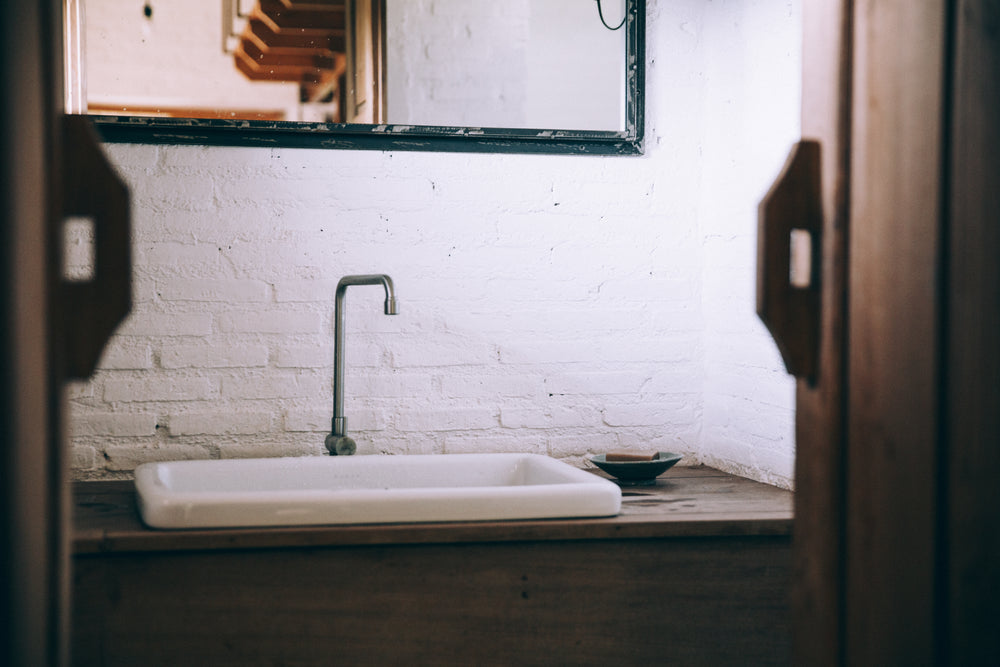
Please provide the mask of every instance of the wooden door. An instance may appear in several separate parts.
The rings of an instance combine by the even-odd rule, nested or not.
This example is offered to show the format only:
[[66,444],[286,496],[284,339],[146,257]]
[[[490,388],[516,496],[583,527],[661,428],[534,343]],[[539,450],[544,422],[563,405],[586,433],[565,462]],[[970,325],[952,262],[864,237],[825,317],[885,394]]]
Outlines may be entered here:
[[992,478],[1000,462],[1000,272],[996,260],[1000,236],[1000,8],[989,0],[929,0],[920,3],[873,0],[807,0],[804,8],[803,135],[821,142],[823,210],[822,327],[816,385],[798,382],[794,609],[796,664],[854,664],[959,665],[995,664],[1000,613],[995,600],[1000,586],[1000,489]]
[[939,501],[945,500],[938,475],[940,361],[939,328],[942,318],[941,216],[946,194],[943,146],[946,99],[947,3],[943,0],[909,3],[856,0],[852,115],[848,355],[847,504],[845,619],[847,664],[934,665],[938,631],[934,617],[940,601],[936,580]]
[[1000,8],[993,0],[942,0],[911,3],[856,0],[853,110],[849,306],[849,390],[847,534],[846,655],[848,664],[970,665],[995,663],[1000,647],[995,635],[1000,622],[995,596],[1000,589],[1000,497],[993,475],[1000,460],[1000,275],[995,258],[1000,246]]
[[795,146],[783,171],[759,208],[757,312],[774,336],[789,372],[796,376],[796,483],[791,602],[795,620],[793,644],[794,665],[840,665],[843,661],[845,570],[843,552],[845,542],[846,384],[845,361],[847,250],[850,173],[851,28],[853,20],[850,1],[807,0],[803,6],[802,141]]
[[64,461],[61,454],[58,385],[54,372],[51,330],[55,251],[49,243],[54,215],[59,205],[52,167],[57,134],[58,93],[54,85],[58,40],[53,44],[57,14],[54,2],[7,2],[0,4],[0,114],[0,334],[0,521],[0,604],[0,662],[6,665],[66,665],[65,639],[67,574],[66,505],[62,482]]
[[944,394],[940,407],[943,417],[941,436],[947,446],[938,454],[938,476],[947,500],[937,509],[945,524],[939,537],[939,555],[944,561],[938,586],[947,591],[935,621],[948,632],[939,652],[950,665],[994,664],[1000,654],[1000,604],[1000,486],[995,479],[1000,466],[1000,264],[996,258],[1000,250],[1000,5],[994,0],[963,0],[955,4],[952,15],[950,101],[944,112],[947,119],[944,161],[947,166],[945,218],[942,260],[944,324],[941,331],[942,376],[938,385]]
[[[93,372],[109,335],[129,312],[131,304],[131,252],[128,193],[104,157],[87,117],[63,115],[62,50],[62,5],[55,0],[44,2],[10,2],[0,4],[0,99],[0,368],[0,583],[0,664],[43,666],[68,664],[69,591],[69,493],[61,393],[66,379],[86,378]],[[94,240],[92,276],[76,281],[63,274],[62,240],[66,216],[84,216],[92,223]]]
[[852,14],[850,0],[806,0],[803,6],[802,137],[819,142],[822,227],[819,276],[820,284],[820,329],[814,382],[798,379],[796,397],[796,485],[792,606],[795,621],[793,643],[794,665],[841,665],[842,659],[844,566],[842,560],[845,484],[845,417],[846,385],[844,361],[848,214],[850,175],[849,166]]

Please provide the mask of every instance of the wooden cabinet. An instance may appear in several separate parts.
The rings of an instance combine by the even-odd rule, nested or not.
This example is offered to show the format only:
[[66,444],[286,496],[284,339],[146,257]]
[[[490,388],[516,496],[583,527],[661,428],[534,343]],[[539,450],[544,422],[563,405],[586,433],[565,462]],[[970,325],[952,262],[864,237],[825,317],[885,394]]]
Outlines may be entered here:
[[609,519],[171,532],[146,530],[138,522],[130,483],[80,484],[77,496],[78,515],[74,564],[74,661],[88,665],[269,665],[278,664],[589,665],[789,665],[790,636],[787,594],[790,574],[791,493],[703,468],[675,468],[655,487],[625,496],[622,515]]
[[782,665],[789,664],[787,589],[788,539],[769,537],[479,543],[162,552],[76,558],[73,596],[79,609],[74,628],[74,660],[86,665],[271,665],[275,664],[582,665]]

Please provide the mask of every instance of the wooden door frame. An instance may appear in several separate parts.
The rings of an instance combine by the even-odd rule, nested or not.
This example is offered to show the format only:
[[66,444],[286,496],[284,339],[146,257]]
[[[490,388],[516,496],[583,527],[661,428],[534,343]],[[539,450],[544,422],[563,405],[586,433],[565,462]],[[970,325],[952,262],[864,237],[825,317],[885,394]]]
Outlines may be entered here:
[[0,5],[0,83],[0,277],[0,349],[2,373],[0,380],[0,477],[2,527],[0,564],[1,596],[5,621],[0,630],[0,657],[9,665],[67,665],[68,603],[68,501],[60,415],[60,388],[51,327],[54,277],[59,251],[51,241],[56,213],[61,207],[56,181],[57,147],[56,120],[60,110],[61,92],[54,82],[61,81],[60,62],[59,3],[11,2]]
[[855,0],[854,22],[848,311],[847,493],[845,553],[845,659],[847,664],[933,664],[937,649],[935,610],[938,606],[936,543],[942,490],[938,476],[940,359],[938,355],[941,308],[941,215],[946,198],[943,154],[948,33],[947,0],[923,0],[918,3]]
[[990,0],[955,0],[948,20],[952,27],[948,105],[944,111],[946,122],[945,164],[947,201],[943,210],[942,259],[944,325],[942,329],[941,438],[944,445],[938,452],[939,481],[945,492],[940,514],[944,517],[938,537],[939,589],[945,592],[937,621],[948,637],[938,648],[942,663],[957,665],[989,664],[998,654],[996,630],[1000,625],[1000,609],[995,596],[1000,587],[1000,487],[994,478],[1000,464],[1000,267],[995,256],[1000,245],[1000,41],[1000,8]]
[[1000,163],[1000,12],[991,0],[930,0],[918,3],[865,0],[808,0],[804,7],[803,136],[823,141],[825,233],[835,235],[824,239],[824,317],[819,384],[798,386],[794,610],[796,664],[824,665],[859,664],[989,664],[996,656],[995,630],[1000,624],[995,594],[1000,588],[1000,488],[992,478],[1000,464],[1000,271],[997,264]]
[[844,442],[846,393],[845,356],[847,247],[849,213],[852,50],[852,0],[806,0],[803,6],[802,136],[820,141],[821,183],[823,222],[821,256],[821,332],[815,385],[799,379],[796,394],[796,479],[792,603],[795,621],[793,643],[794,665],[841,665],[843,640],[843,561],[845,478],[843,473],[846,463]]

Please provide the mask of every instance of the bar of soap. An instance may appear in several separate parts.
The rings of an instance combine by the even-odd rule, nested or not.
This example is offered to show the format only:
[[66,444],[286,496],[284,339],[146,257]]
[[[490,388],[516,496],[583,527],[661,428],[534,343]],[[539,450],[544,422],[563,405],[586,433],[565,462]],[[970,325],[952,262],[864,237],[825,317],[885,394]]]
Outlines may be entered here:
[[659,455],[658,453],[654,453],[650,454],[644,453],[614,452],[610,452],[605,455],[605,460],[611,462],[645,461],[649,461],[657,459]]

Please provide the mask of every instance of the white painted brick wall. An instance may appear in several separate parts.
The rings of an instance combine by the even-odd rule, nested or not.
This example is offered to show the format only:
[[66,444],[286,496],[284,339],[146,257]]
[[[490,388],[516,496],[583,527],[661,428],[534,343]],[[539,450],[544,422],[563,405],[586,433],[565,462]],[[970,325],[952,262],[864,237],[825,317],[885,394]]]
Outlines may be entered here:
[[247,344],[241,341],[220,341],[219,344],[178,344],[164,343],[160,356],[160,364],[165,369],[192,368],[233,368],[266,366],[268,362],[269,350],[266,345]]
[[[700,219],[703,237],[702,314],[705,324],[705,380],[702,455],[705,462],[765,481],[785,485],[794,476],[794,385],[782,371],[782,362],[764,327],[754,316],[755,228],[748,224],[737,226],[732,223],[746,217],[744,201],[762,196],[761,182],[745,177],[753,168],[770,175],[778,172],[788,151],[776,151],[772,138],[784,124],[797,123],[798,91],[791,98],[795,104],[777,106],[769,94],[780,81],[799,74],[799,62],[786,56],[790,50],[799,48],[798,5],[789,3],[744,2],[722,5],[707,3],[705,25],[713,41],[730,42],[751,35],[771,34],[771,40],[753,39],[753,47],[744,51],[740,68],[720,51],[709,51],[705,65],[707,77],[717,83],[709,88],[706,101],[706,120],[715,130],[705,137],[702,156],[714,179],[704,181]],[[735,123],[729,107],[738,100],[744,117]],[[719,182],[726,183],[723,197],[717,187]],[[750,90],[766,94],[746,94]]]
[[103,400],[107,404],[139,402],[201,400],[214,399],[218,394],[218,382],[215,378],[201,376],[191,377],[179,377],[166,373],[155,374],[145,373],[139,376],[124,376],[118,372],[110,375],[104,382]]
[[195,435],[243,435],[263,433],[270,431],[272,418],[268,413],[252,413],[244,412],[225,415],[215,411],[210,412],[178,414],[171,417],[168,426],[168,432],[171,437]]
[[678,451],[696,461],[789,487],[793,481],[792,384],[752,310],[756,207],[798,134],[798,3],[743,0],[721,3],[684,0],[648,2],[646,155],[638,157],[542,156],[123,145],[106,147],[133,192],[136,300],[133,314],[114,337],[92,381],[69,385],[73,463],[79,478],[126,476],[142,460],[322,454],[332,405],[333,290],[341,275],[386,272],[396,281],[401,314],[385,317],[380,287],[351,287],[346,298],[346,413],[360,452],[419,453],[494,451],[538,451],[573,461],[616,447]]

